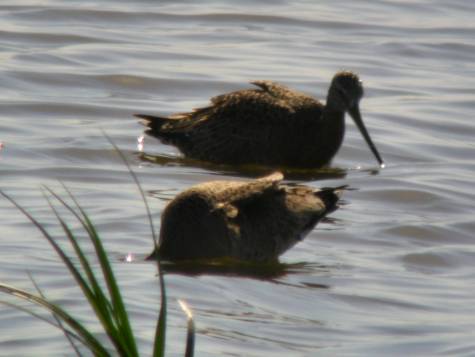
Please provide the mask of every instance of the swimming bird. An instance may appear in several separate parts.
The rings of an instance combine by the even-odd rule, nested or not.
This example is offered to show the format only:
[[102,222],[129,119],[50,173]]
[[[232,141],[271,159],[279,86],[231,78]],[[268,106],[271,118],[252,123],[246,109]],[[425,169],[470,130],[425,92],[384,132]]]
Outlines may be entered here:
[[165,142],[175,145],[188,157],[216,163],[233,164],[260,164],[268,166],[307,168],[316,168],[329,164],[341,146],[345,129],[344,115],[347,111],[353,119],[380,165],[384,167],[383,161],[371,139],[360,114],[359,103],[363,95],[363,83],[355,73],[347,71],[340,71],[334,76],[329,89],[325,106],[316,99],[271,81],[260,81],[250,82],[259,88],[241,90],[217,96],[211,99],[211,105],[185,113],[180,113],[165,117],[140,114],[135,115],[149,128],[146,133],[159,138]]
[[344,187],[335,188],[315,189],[307,186],[282,184],[283,175],[279,171],[270,175],[249,182],[235,181],[214,181],[198,184],[177,195],[166,207],[162,215],[158,248],[148,258],[159,257],[164,260],[175,261],[222,258],[230,258],[241,261],[260,262],[274,261],[283,253],[305,237],[322,218],[337,208],[339,197]]

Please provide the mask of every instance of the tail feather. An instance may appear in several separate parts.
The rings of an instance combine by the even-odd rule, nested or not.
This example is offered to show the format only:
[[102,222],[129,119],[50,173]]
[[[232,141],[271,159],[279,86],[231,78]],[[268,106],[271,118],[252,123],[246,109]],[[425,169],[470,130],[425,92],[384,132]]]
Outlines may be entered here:
[[346,190],[348,185],[341,186],[332,188],[323,188],[319,190],[314,193],[324,202],[326,209],[326,213],[330,213],[338,209],[338,202],[344,190]]
[[171,119],[165,117],[161,117],[143,114],[134,114],[135,117],[139,118],[141,123],[146,126],[153,130],[160,130],[161,126],[165,123]]

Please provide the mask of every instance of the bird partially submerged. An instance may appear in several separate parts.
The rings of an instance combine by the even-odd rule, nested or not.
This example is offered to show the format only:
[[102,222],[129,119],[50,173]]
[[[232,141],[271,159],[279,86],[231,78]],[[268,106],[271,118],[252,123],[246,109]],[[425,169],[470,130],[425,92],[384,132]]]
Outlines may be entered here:
[[162,215],[160,232],[159,247],[151,254],[150,258],[158,256],[161,260],[177,261],[203,259],[230,258],[242,261],[259,262],[275,261],[283,253],[305,237],[322,218],[335,210],[343,187],[336,188],[316,189],[307,186],[282,184],[283,175],[278,172],[253,181],[212,181],[193,186],[175,197],[167,206]]
[[316,168],[329,164],[341,145],[345,129],[344,115],[347,111],[353,119],[380,165],[384,166],[383,160],[372,141],[362,119],[359,108],[359,103],[363,95],[362,83],[356,74],[348,71],[340,71],[334,76],[328,92],[326,105],[311,97],[271,81],[259,81],[251,82],[259,89],[247,89],[217,96],[211,99],[211,105],[196,109],[191,112],[175,114],[168,117],[136,114],[148,128],[147,133],[176,146],[188,157],[217,163],[234,164],[258,164],[283,167]]

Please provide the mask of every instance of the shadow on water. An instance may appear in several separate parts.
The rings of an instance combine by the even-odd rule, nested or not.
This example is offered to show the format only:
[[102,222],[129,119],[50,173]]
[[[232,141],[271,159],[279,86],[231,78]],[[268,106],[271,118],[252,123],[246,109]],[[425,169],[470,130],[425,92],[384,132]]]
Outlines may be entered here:
[[214,174],[234,176],[242,176],[252,178],[264,176],[274,171],[281,171],[284,175],[285,179],[292,180],[311,181],[333,179],[341,179],[346,177],[347,173],[346,169],[327,167],[315,169],[303,169],[284,167],[272,167],[260,165],[237,165],[217,164],[193,159],[179,156],[157,155],[152,155],[142,152],[136,152],[138,159],[145,162],[166,166],[194,167],[207,170]]
[[[230,258],[220,258],[216,259],[193,260],[181,261],[162,261],[160,265],[164,273],[169,274],[177,274],[189,276],[197,276],[206,275],[251,278],[259,280],[266,280],[270,281],[294,274],[313,274],[317,271],[328,274],[331,269],[327,266],[315,263],[304,262],[290,263],[283,263],[277,260],[271,262],[259,263],[242,261]],[[117,258],[124,262],[142,263],[143,262],[153,262],[153,260],[143,256],[136,256],[131,260],[123,256]],[[318,288],[330,288],[325,284],[316,284]]]
[[320,271],[325,274],[329,274],[329,267],[312,263],[303,262],[293,263],[282,263],[277,261],[270,263],[253,263],[249,262],[235,261],[226,258],[212,261],[164,262],[160,263],[165,274],[179,274],[189,276],[199,276],[204,275],[247,278],[272,282],[279,285],[291,286],[296,288],[329,289],[330,285],[322,284],[301,282],[297,283],[291,283],[280,279],[293,274],[315,274],[316,271]]
[[290,274],[300,273],[311,270],[306,263],[293,263],[291,264],[278,262],[256,263],[239,261],[227,258],[216,259],[203,261],[163,262],[163,268],[166,273],[178,273],[191,276],[204,275],[209,275],[232,276],[253,278],[267,280],[280,278]]

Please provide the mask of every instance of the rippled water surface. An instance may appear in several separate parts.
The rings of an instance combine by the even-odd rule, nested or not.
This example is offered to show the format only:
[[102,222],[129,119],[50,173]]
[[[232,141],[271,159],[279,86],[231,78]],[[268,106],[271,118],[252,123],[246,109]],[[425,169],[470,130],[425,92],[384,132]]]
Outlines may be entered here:
[[[147,136],[143,156],[137,151],[137,141],[144,129],[131,114],[139,112],[168,114],[207,104],[209,96],[248,87],[251,79],[273,79],[323,99],[334,72],[344,68],[359,73],[365,84],[365,97],[361,103],[362,115],[388,167],[379,171],[363,139],[349,120],[344,145],[332,163],[343,174],[296,177],[315,187],[347,184],[356,189],[345,192],[344,205],[280,260],[290,266],[273,277],[214,274],[166,274],[169,302],[168,355],[183,355],[186,320],[175,299],[185,299],[193,309],[197,327],[196,356],[433,355],[475,356],[475,246],[474,242],[475,106],[475,5],[471,0],[441,1],[337,1],[325,6],[314,1],[210,1],[198,3],[190,1],[2,1],[0,5],[0,139],[0,188],[20,201],[58,236],[62,235],[40,191],[43,184],[62,191],[58,179],[66,182],[98,226],[124,292],[143,353],[150,353],[160,294],[154,265],[141,260],[153,247],[141,199],[124,166],[100,132],[104,129],[125,153],[144,186],[158,226],[159,217],[167,201],[186,186],[212,179],[251,176],[230,168],[179,162],[176,149]],[[92,314],[61,263],[36,229],[4,199],[0,199],[0,281],[33,290],[26,271],[30,271],[48,296],[66,307],[97,331]],[[55,356],[71,355],[70,347],[61,332],[5,305],[0,305],[0,355]],[[138,257],[131,265],[121,260],[129,251]]]

